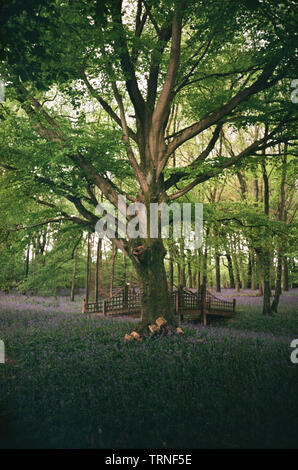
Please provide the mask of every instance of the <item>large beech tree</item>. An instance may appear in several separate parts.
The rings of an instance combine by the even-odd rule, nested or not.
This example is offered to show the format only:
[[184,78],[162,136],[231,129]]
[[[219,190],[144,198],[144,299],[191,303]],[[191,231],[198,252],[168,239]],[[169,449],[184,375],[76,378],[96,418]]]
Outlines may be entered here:
[[[266,90],[277,100],[281,89],[286,93],[295,74],[295,28],[292,2],[204,1],[142,0],[125,2],[121,0],[105,1],[58,0],[41,2],[29,2],[17,8],[4,1],[2,8],[2,51],[1,74],[6,83],[8,100],[2,119],[9,119],[9,114],[22,107],[33,134],[51,147],[46,164],[26,167],[37,184],[65,197],[76,209],[76,215],[60,211],[57,220],[63,219],[84,225],[93,231],[99,218],[95,211],[98,201],[94,187],[111,203],[117,207],[119,193],[126,195],[128,201],[145,203],[150,217],[150,202],[171,202],[186,194],[197,185],[236,165],[245,158],[286,141],[290,147],[293,138],[291,128],[293,117],[290,103],[280,103],[280,113],[271,115],[270,103],[266,102]],[[171,306],[164,264],[165,249],[161,237],[152,239],[149,235],[141,239],[125,239],[113,238],[112,242],[132,259],[143,293],[143,306],[140,330],[162,315],[174,326],[176,321]],[[135,183],[120,189],[115,168],[105,168],[102,162],[104,152],[94,134],[84,141],[80,134],[86,135],[86,114],[95,121],[104,112],[109,119],[105,121],[108,128],[121,130],[122,146]],[[226,133],[253,122],[262,121],[268,104],[267,132],[251,140],[240,152],[225,158],[213,149],[221,148],[220,137],[223,128]],[[190,164],[171,169],[171,161],[180,149],[191,144],[194,138],[200,143]],[[1,159],[2,168],[15,173],[20,170],[13,150]],[[53,177],[49,176],[48,166],[53,154],[61,156],[55,160],[56,168],[62,169]],[[75,173],[81,180],[76,191],[66,178],[66,171]],[[58,112],[60,96],[68,100],[68,116]],[[43,190],[43,200],[37,203],[52,204]],[[111,130],[110,139],[119,139],[119,132]],[[47,104],[50,95],[54,105]],[[92,112],[85,105],[89,102]]]

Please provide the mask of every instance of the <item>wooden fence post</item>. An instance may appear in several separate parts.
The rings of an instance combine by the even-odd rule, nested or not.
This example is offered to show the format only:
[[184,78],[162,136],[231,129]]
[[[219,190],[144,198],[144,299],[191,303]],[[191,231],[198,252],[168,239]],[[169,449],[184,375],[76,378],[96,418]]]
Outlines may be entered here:
[[84,298],[82,302],[82,313],[86,313],[86,299]]
[[103,300],[103,315],[106,316],[107,316],[106,307],[106,302],[107,301]]
[[236,310],[236,299],[233,299],[233,312],[237,311]]

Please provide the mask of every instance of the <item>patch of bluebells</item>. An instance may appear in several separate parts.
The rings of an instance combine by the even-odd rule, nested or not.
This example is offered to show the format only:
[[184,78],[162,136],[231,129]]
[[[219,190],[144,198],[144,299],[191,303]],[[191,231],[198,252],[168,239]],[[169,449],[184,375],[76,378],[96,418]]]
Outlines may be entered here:
[[278,313],[275,313],[271,316],[263,316],[262,311],[263,297],[258,295],[258,291],[242,290],[239,294],[235,290],[227,289],[222,289],[221,293],[214,294],[219,297],[226,298],[231,297],[236,299],[236,307],[237,315],[231,320],[227,320],[220,323],[232,329],[268,333],[275,336],[285,336],[287,341],[290,338],[298,338],[298,288],[282,293],[278,308]]
[[0,371],[0,393],[10,414],[14,433],[8,444],[14,447],[84,448],[177,448],[298,447],[297,429],[298,409],[297,403],[298,381],[297,366],[290,363],[290,349],[287,337],[261,331],[250,332],[221,326],[184,326],[185,333],[182,337],[175,335],[146,339],[141,343],[123,341],[124,334],[131,331],[133,319],[90,317],[80,314],[72,302],[63,314],[63,302],[49,306],[43,305],[57,299],[46,299],[34,304],[34,298],[30,299],[29,309],[23,298],[18,302],[15,295],[12,300],[1,300],[0,336],[5,342],[8,361]]

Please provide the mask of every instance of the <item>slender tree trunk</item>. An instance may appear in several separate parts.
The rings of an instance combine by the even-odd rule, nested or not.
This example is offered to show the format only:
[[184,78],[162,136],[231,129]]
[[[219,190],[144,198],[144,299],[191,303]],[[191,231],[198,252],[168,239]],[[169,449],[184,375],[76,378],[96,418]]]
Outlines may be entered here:
[[272,308],[272,311],[277,312],[277,310],[281,293],[282,270],[282,252],[281,247],[278,248],[277,257],[277,263],[276,278],[275,293],[271,308]]
[[85,291],[85,298],[87,304],[89,302],[90,288],[90,275],[91,255],[91,236],[89,232],[87,240],[87,255],[86,272]]
[[271,293],[270,282],[270,258],[268,257],[268,253],[266,249],[260,253],[261,265],[262,265],[263,283],[263,315],[270,315],[272,314],[270,302]]
[[134,275],[133,266],[130,271],[130,285],[132,286],[134,283]]
[[126,256],[123,252],[123,284],[125,285],[127,281],[127,276],[126,269],[127,271],[126,264]]
[[114,244],[112,246],[112,269],[111,273],[110,290],[110,297],[112,297],[113,293],[114,282],[115,272],[115,263],[117,255],[117,246],[116,248]]
[[96,257],[95,276],[95,302],[98,303],[99,297],[99,285],[101,284],[102,272],[102,239],[98,238],[97,248],[96,253]]
[[218,255],[215,256],[216,270],[216,292],[221,292],[221,285],[220,268],[220,256]]
[[252,288],[252,274],[253,276],[252,269],[252,262],[253,264],[251,250],[249,250],[248,259],[247,276],[247,288],[250,289]]
[[192,277],[192,286],[193,288],[197,288],[198,287],[197,284],[197,280],[196,269],[194,269]]
[[234,289],[235,287],[235,282],[233,268],[232,259],[230,254],[228,253],[227,252],[226,256],[228,264],[228,268],[230,283],[230,288]]
[[247,282],[245,268],[241,255],[239,258],[239,269],[241,281],[241,285],[242,289],[246,289],[247,287]]
[[174,265],[172,257],[170,257],[169,264],[169,290],[171,293],[173,289],[174,279]]
[[251,288],[252,290],[256,290],[257,286],[256,277],[257,276],[256,269],[256,262],[254,253],[252,249],[251,250],[250,254],[251,264]]
[[202,252],[200,248],[198,251],[198,261],[197,278],[197,286],[198,288],[201,286],[202,278],[201,280],[202,264]]
[[187,264],[188,266],[188,284],[191,289],[193,287],[192,280],[193,282],[192,275],[191,262],[189,259]]
[[181,266],[179,261],[177,261],[177,283],[178,285],[182,285],[182,277]]
[[239,273],[241,281],[241,285],[242,289],[246,289],[247,285],[246,273],[245,266],[243,258],[244,256],[239,242],[239,240],[237,244],[238,252],[239,254],[237,259],[239,259],[238,265],[239,267]]
[[202,261],[202,290],[205,294],[206,291],[207,285],[207,270],[208,252],[208,246],[207,242],[209,234],[209,229],[208,227],[206,233],[206,237],[204,253]]
[[257,176],[255,176],[254,181],[255,198],[255,204],[257,207],[259,200],[259,185]]
[[30,242],[27,248],[26,254],[25,267],[25,278],[27,278],[29,274],[29,268],[30,246]]
[[205,327],[207,323],[207,319],[205,309],[206,294],[207,288],[207,271],[208,249],[208,244],[209,228],[207,228],[206,232],[206,236],[204,252],[202,258],[202,273],[201,277],[202,281],[200,289],[201,297],[202,319],[202,323]]
[[283,291],[289,291],[289,283],[288,266],[288,260],[286,256],[283,256]]
[[237,258],[237,254],[233,251],[232,254],[232,259],[235,271],[235,287],[237,292],[241,291],[240,290],[240,282],[239,267]]
[[[218,242],[218,233],[216,229],[214,229],[214,237],[216,245],[215,246],[215,275],[216,279],[215,280],[216,288],[216,292],[221,292],[221,282],[220,263],[220,256]],[[221,137],[221,141],[220,148],[222,145],[222,134]],[[221,155],[221,151],[220,149],[220,153]]]
[[263,277],[261,262],[262,263],[259,253],[257,249],[255,249],[256,255],[256,268],[258,275],[258,285],[260,297],[261,295],[262,297],[264,292]]
[[[283,253],[281,244],[283,240],[279,240],[279,245],[277,251],[277,269],[276,276],[275,293],[273,302],[271,307],[274,312],[277,312],[277,310],[281,293],[282,275],[282,258]],[[279,217],[279,221],[285,221],[286,215],[286,211],[285,204],[286,200],[285,193],[286,173],[287,166],[287,145],[285,145],[285,151],[283,159],[282,172],[280,188],[280,192]]]
[[[272,315],[270,300],[271,294],[270,271],[271,264],[270,251],[268,247],[269,242],[265,240],[265,244],[260,251],[261,255],[260,257],[261,259],[263,275],[263,285],[264,289],[263,296],[263,315]],[[267,174],[266,167],[265,163],[262,163],[263,178],[264,186],[264,210],[265,214],[269,217],[269,179]],[[265,135],[268,134],[268,129],[266,125],[265,131]],[[265,156],[265,149],[264,152]]]
[[38,234],[35,241],[34,252],[34,272],[36,272],[38,267],[39,262],[40,250],[40,241],[39,236]]
[[185,266],[185,260],[184,245],[184,241],[182,237],[180,240],[180,272],[179,285],[183,286],[184,288],[186,285]]
[[77,260],[77,248],[75,248],[74,251],[73,262],[73,266],[72,281],[71,285],[70,300],[73,301],[74,301],[75,283],[76,276]]
[[184,264],[180,261],[178,266],[179,278],[179,285],[185,287],[186,283],[185,270]]

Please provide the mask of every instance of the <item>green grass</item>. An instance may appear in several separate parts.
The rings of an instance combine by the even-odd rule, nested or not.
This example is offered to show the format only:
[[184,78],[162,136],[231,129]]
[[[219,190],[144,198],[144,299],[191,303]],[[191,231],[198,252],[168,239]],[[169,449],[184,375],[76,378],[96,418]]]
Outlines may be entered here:
[[[184,337],[171,336],[161,339],[149,339],[141,343],[123,343],[123,336],[132,329],[132,323],[99,319],[88,319],[81,314],[17,313],[1,313],[0,322],[0,336],[5,341],[7,354],[10,359],[0,370],[0,395],[4,399],[14,434],[1,446],[26,447],[72,448],[271,448],[298,447],[298,399],[298,366],[291,363],[289,342],[280,339],[257,336],[219,328],[198,329],[186,328]],[[264,331],[264,324],[259,324],[260,331]],[[245,313],[241,321],[244,326]],[[198,342],[203,336],[204,343]]]

